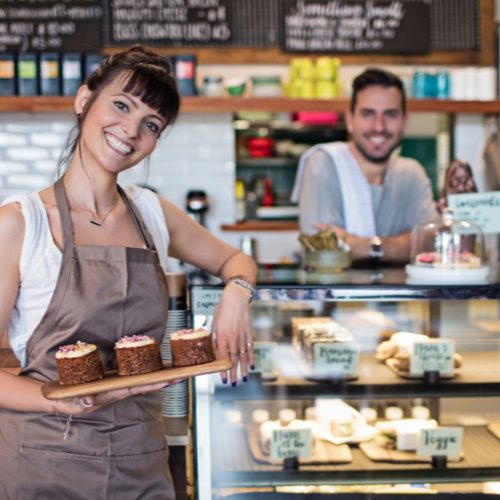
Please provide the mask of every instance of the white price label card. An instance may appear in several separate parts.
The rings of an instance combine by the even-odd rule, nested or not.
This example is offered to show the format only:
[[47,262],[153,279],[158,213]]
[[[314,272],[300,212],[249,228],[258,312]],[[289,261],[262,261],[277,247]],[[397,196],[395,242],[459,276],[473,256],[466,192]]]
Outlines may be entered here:
[[275,352],[276,342],[254,342],[255,365],[255,369],[251,371],[261,373],[263,376],[268,375],[274,375],[276,371],[275,364]]
[[460,456],[462,445],[463,431],[463,427],[439,427],[432,429],[425,429],[421,430],[417,450],[417,455],[422,456],[446,456],[450,458],[456,458]]
[[449,205],[453,210],[454,218],[457,220],[462,219],[472,221],[480,227],[483,233],[497,234],[500,233],[500,219],[498,216],[500,205],[500,191],[490,192],[474,193],[458,194],[448,195]]
[[454,369],[454,344],[453,340],[437,339],[432,339],[427,341],[413,343],[411,347],[410,358],[410,374],[415,375],[421,375],[427,372],[439,372],[440,374],[453,375]]
[[357,342],[327,342],[323,343],[318,343],[314,344],[314,373],[324,375],[329,374],[341,377],[347,377],[356,375],[358,370],[360,346]]
[[310,458],[312,453],[312,434],[311,429],[275,429],[273,431],[271,443],[271,458],[274,460],[281,460],[294,457],[301,458]]
[[192,294],[192,310],[194,315],[202,315],[213,316],[215,308],[219,302],[222,294],[223,289],[204,289],[206,290],[194,288]]

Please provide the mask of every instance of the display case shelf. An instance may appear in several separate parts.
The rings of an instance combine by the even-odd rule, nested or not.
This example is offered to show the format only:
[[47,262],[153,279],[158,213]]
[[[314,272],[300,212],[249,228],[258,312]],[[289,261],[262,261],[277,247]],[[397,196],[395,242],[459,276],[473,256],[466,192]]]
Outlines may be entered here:
[[[453,379],[447,379],[432,383],[426,383],[420,379],[406,379],[395,374],[384,364],[374,358],[373,354],[362,354],[359,361],[360,375],[358,379],[353,381],[317,380],[304,380],[304,378],[294,378],[280,377],[272,381],[262,380],[259,374],[251,375],[249,382],[230,389],[224,386],[217,385],[213,397],[218,400],[235,399],[241,400],[266,399],[277,400],[284,391],[289,399],[304,399],[318,397],[327,394],[333,397],[355,399],[371,397],[382,398],[445,397],[488,397],[500,394],[500,352],[497,350],[489,352],[467,352],[463,357],[463,365]],[[282,351],[276,356],[284,363]]]
[[[303,465],[297,470],[284,470],[282,466],[255,462],[249,451],[245,453],[241,450],[248,450],[246,431],[242,429],[227,429],[218,436],[217,446],[212,454],[212,462],[218,470],[214,487],[244,487],[312,484],[357,484],[430,482],[437,483],[495,481],[500,475],[500,440],[496,438],[484,426],[464,427],[463,461],[450,462],[446,468],[434,468],[428,463],[413,463],[375,462],[371,460],[358,448],[351,448],[352,462],[345,464]],[[224,449],[226,453],[216,453],[217,449]],[[236,453],[231,453],[232,448]]]

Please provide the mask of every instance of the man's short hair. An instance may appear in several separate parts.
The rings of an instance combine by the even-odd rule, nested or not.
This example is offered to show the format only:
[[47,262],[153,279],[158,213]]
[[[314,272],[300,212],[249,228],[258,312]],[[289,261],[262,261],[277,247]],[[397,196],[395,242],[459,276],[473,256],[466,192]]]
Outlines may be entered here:
[[371,86],[394,87],[400,91],[401,97],[401,102],[403,113],[406,113],[406,93],[402,82],[400,78],[394,74],[385,70],[377,68],[368,68],[354,79],[352,86],[352,92],[350,106],[351,112],[354,112],[357,101],[357,96],[359,92]]

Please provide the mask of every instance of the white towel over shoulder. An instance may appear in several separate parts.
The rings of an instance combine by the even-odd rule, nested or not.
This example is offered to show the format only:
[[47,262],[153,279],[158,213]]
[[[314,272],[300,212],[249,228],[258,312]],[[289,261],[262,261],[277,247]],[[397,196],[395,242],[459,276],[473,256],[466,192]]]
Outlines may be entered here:
[[332,159],[338,174],[342,194],[342,198],[345,221],[345,229],[349,232],[362,237],[371,237],[376,234],[374,214],[373,210],[371,189],[360,167],[350,151],[348,144],[343,142],[332,142],[334,143],[319,144],[311,148],[303,154],[300,160],[294,187],[291,198],[293,202],[298,202],[305,167],[308,157],[319,149],[328,154]]

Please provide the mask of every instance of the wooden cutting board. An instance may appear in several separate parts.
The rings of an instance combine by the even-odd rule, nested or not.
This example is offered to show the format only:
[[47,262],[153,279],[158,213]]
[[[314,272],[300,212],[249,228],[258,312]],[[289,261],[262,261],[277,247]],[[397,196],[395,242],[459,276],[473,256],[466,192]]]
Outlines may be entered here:
[[[416,380],[421,379],[423,380],[424,376],[423,375],[411,374],[407,371],[401,370],[397,367],[397,360],[394,358],[389,358],[385,360],[386,367],[387,365],[391,371],[392,371],[402,378],[407,379],[412,379]],[[451,379],[455,378],[458,374],[458,370],[456,368],[453,374],[440,374],[440,379],[445,380]]]
[[[388,462],[411,463],[431,463],[432,457],[418,456],[415,452],[394,450],[385,448],[372,440],[372,441],[363,442],[359,444],[359,447],[368,458],[375,462]],[[459,462],[463,457],[463,453],[460,457],[448,459],[451,462]]]
[[497,438],[500,439],[500,420],[496,421],[493,421],[489,423],[487,427],[490,432]]
[[[305,465],[335,463],[348,463],[352,461],[352,455],[349,446],[345,444],[341,445],[337,445],[324,441],[316,439],[313,446],[311,457],[307,459],[301,458],[298,463]],[[259,424],[252,423],[247,426],[247,434],[248,442],[252,456],[258,462],[276,465],[283,465],[283,460],[273,460],[270,455],[264,453],[260,444],[260,439]]]
[[119,389],[129,388],[147,384],[152,384],[188,378],[192,377],[231,369],[232,363],[228,360],[217,360],[212,362],[203,364],[183,367],[177,367],[165,366],[164,369],[148,373],[126,376],[120,376],[115,373],[105,375],[103,379],[82,384],[70,385],[62,385],[57,381],[47,383],[42,386],[42,392],[45,397],[52,400],[89,395],[93,395],[112,390]]

